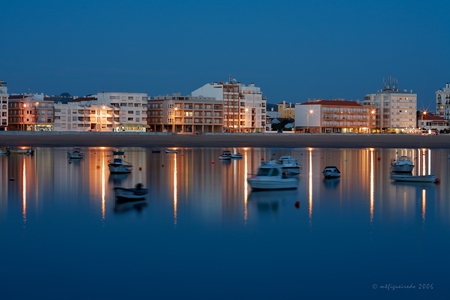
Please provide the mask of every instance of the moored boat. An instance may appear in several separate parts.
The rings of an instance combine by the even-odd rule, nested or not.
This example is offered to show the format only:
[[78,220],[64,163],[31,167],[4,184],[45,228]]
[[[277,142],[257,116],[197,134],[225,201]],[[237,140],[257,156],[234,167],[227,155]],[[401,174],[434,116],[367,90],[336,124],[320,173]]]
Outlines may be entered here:
[[238,159],[242,158],[244,156],[240,153],[231,153],[231,158]]
[[291,156],[290,156],[284,155],[286,156],[281,156],[278,161],[279,165],[280,163],[284,171],[288,171],[291,175],[300,174],[301,172],[301,167],[298,163],[296,159]]
[[142,184],[138,183],[135,188],[131,188],[115,187],[114,189],[116,201],[120,203],[121,202],[129,202],[145,200],[148,193],[148,189],[147,188],[143,188]]
[[325,178],[338,178],[342,175],[341,174],[339,170],[336,166],[326,166],[322,172]]
[[9,151],[7,147],[1,147],[0,150],[0,155],[5,154],[9,154]]
[[418,176],[403,174],[391,174],[391,179],[395,181],[404,182],[423,182],[438,183],[439,179],[437,178],[436,174],[422,175],[416,175]]
[[124,151],[119,149],[114,149],[116,150],[112,150],[113,155],[124,155]]
[[35,151],[33,148],[9,148],[8,146],[7,150],[8,150],[10,154],[22,154],[33,155]]
[[165,149],[165,152],[168,153],[178,153],[178,150],[174,149]]
[[75,148],[71,151],[68,151],[67,153],[68,159],[82,159],[84,157],[84,153],[82,152],[81,148]]
[[229,151],[225,150],[225,152],[224,150],[220,156],[219,154],[219,159],[222,160],[229,160],[233,157],[231,155],[233,154]]
[[132,169],[132,165],[130,163],[126,162],[121,158],[114,158],[112,162],[111,160],[108,165],[110,172],[115,174],[126,173],[131,173]]
[[253,190],[263,190],[286,189],[296,189],[298,186],[298,178],[292,177],[287,176],[287,172],[283,171],[281,165],[274,162],[270,162],[260,166],[256,175],[247,178],[247,181]]
[[414,167],[414,165],[410,156],[398,156],[396,160],[392,160],[391,163],[391,171],[397,173],[411,173]]

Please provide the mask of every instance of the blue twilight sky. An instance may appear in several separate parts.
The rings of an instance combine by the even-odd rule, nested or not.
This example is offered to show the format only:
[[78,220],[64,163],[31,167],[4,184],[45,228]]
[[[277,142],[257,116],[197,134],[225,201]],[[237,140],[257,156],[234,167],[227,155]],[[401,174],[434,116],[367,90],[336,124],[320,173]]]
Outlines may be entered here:
[[383,77],[394,76],[399,82],[399,89],[406,89],[418,94],[418,108],[435,109],[435,92],[450,81],[450,0],[380,0],[248,1],[219,1],[155,0],[151,1],[115,0],[3,0],[0,5],[0,80],[7,81],[9,93],[33,92],[53,95],[65,92],[79,96],[105,91],[145,92],[152,96],[180,92],[186,95],[208,82],[228,80],[230,74],[239,81],[248,84],[253,82],[261,88],[269,103],[288,102],[305,102],[309,98],[344,98],[348,100],[363,99],[364,95],[383,88]]

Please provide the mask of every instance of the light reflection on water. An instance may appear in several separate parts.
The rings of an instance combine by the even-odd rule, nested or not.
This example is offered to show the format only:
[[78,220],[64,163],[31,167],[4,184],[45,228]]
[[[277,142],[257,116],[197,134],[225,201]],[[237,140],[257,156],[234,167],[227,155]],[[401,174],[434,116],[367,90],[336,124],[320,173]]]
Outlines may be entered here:
[[[84,148],[85,156],[82,160],[67,161],[65,148],[38,148],[34,156],[18,155],[0,156],[0,233],[3,257],[9,257],[0,276],[0,285],[7,295],[27,296],[14,280],[19,278],[33,285],[35,295],[49,296],[48,279],[60,278],[53,292],[73,288],[70,282],[78,281],[84,288],[68,297],[78,298],[87,293],[115,298],[120,296],[182,297],[187,293],[201,297],[230,298],[297,298],[299,286],[304,295],[334,296],[336,292],[365,298],[385,296],[382,291],[373,289],[372,284],[435,283],[435,294],[449,291],[439,273],[450,267],[448,259],[450,222],[448,150],[414,149],[272,149],[249,148],[236,149],[244,158],[226,162],[217,159],[223,149],[207,148],[181,148],[177,154],[153,153],[148,149],[125,148],[125,159],[135,166],[129,175],[109,174],[107,165],[112,156],[111,148]],[[247,175],[254,174],[262,161],[276,159],[282,155],[293,155],[303,167],[298,190],[252,192],[246,181]],[[410,155],[415,161],[414,175],[437,174],[442,184],[390,182],[390,160],[398,155]],[[141,182],[151,191],[147,202],[122,205],[114,204],[113,186],[131,187]],[[326,165],[337,165],[343,176],[337,179],[324,179],[321,172]],[[104,291],[99,283],[134,285],[134,290]],[[415,296],[405,290],[401,296]],[[345,288],[349,282],[353,285],[351,291]],[[326,284],[330,289],[318,288]],[[153,290],[147,294],[149,284]]]

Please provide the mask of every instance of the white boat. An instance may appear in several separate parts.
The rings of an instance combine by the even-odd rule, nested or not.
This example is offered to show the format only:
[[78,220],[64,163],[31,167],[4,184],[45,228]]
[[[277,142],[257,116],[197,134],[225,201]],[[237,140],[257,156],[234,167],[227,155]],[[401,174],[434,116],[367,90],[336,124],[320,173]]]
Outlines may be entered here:
[[288,171],[291,174],[300,174],[301,172],[301,167],[298,163],[296,159],[291,156],[286,156],[281,156],[278,161],[281,164],[284,171]]
[[168,153],[178,153],[178,150],[174,149],[165,149],[165,152]]
[[84,157],[84,153],[82,152],[80,148],[75,148],[71,151],[68,151],[67,153],[68,159],[82,159]]
[[243,157],[243,155],[239,153],[231,153],[231,158],[239,159]]
[[436,174],[424,175],[417,175],[417,176],[402,174],[391,174],[391,179],[395,181],[404,182],[425,182],[438,183],[439,181],[436,176]]
[[231,158],[232,153],[229,151],[223,151],[221,155],[219,157],[220,160],[230,160]]
[[112,150],[113,155],[124,155],[124,151],[123,150],[115,149],[116,150]]
[[144,188],[143,188],[142,184],[138,183],[135,188],[129,188],[115,187],[114,189],[116,201],[120,203],[121,202],[129,202],[136,201],[145,200],[148,193],[148,189]]
[[286,172],[283,171],[281,165],[275,162],[270,162],[260,166],[256,175],[247,178],[247,181],[253,190],[263,190],[286,189],[296,189],[298,186],[298,178],[292,177],[287,176]]
[[392,160],[391,163],[391,171],[397,173],[411,173],[414,167],[414,165],[410,156],[399,156],[398,155],[397,160]]
[[114,158],[112,162],[109,162],[108,166],[111,173],[117,174],[122,173],[131,173],[132,169],[132,165],[130,163],[126,162],[121,158]]
[[334,166],[326,166],[322,172],[325,178],[337,178],[341,176],[340,172],[338,168]]
[[33,155],[34,153],[34,149],[32,148],[9,148],[8,146],[7,150],[12,154],[26,154]]

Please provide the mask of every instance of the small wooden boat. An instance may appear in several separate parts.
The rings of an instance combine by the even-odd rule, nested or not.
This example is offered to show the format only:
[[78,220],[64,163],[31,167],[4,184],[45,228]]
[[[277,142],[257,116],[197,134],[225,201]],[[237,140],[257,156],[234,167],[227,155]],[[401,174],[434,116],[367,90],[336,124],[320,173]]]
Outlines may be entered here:
[[84,154],[80,148],[75,148],[71,151],[68,151],[67,153],[68,159],[82,159],[84,156]]
[[341,176],[340,172],[338,168],[334,166],[326,166],[322,172],[325,178],[337,178]]
[[421,175],[413,176],[415,175],[397,174],[391,174],[391,179],[395,181],[402,182],[426,182],[437,183],[440,181],[439,180],[436,176],[436,174],[425,175]]
[[166,149],[165,152],[168,153],[178,153],[178,150],[174,149]]
[[115,187],[114,189],[116,201],[120,203],[128,202],[139,201],[145,200],[148,193],[148,189],[147,188],[143,188],[142,184],[138,183],[135,188],[129,188]]

